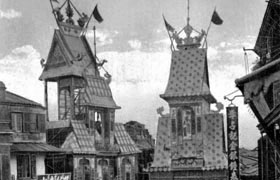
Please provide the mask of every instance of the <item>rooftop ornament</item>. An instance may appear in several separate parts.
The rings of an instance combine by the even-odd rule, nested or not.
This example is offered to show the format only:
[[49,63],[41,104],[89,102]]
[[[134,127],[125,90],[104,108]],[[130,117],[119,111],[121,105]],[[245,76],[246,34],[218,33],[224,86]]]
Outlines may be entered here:
[[[63,5],[59,5],[59,1],[57,0],[50,0],[50,2],[53,12],[55,18],[58,24],[58,25],[65,20],[65,23],[72,25],[75,25],[75,22],[73,18],[74,14],[74,10],[76,12],[79,17],[77,21],[77,25],[82,28],[85,28],[85,25],[88,23],[89,19],[88,15],[83,12],[79,12],[75,5],[73,4],[71,0],[66,0],[61,4]],[[67,16],[66,21],[61,11],[62,8],[65,8],[65,16]],[[58,5],[53,5],[56,4]]]

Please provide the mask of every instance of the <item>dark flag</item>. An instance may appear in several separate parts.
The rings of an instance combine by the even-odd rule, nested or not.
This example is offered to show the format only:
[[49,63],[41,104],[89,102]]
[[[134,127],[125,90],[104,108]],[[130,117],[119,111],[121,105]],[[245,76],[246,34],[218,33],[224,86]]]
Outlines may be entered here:
[[104,20],[103,19],[98,10],[97,5],[96,5],[93,11],[93,15],[96,20],[100,23]]
[[223,22],[223,21],[220,17],[216,11],[217,10],[214,10],[211,21],[215,24],[217,25],[221,25]]
[[164,16],[163,17],[164,21],[167,31],[174,32],[175,30],[166,20]]

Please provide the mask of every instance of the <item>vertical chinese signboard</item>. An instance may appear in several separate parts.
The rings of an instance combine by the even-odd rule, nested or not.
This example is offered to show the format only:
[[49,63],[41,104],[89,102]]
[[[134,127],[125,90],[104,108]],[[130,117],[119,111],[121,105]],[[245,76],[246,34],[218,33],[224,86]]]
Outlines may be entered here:
[[228,153],[228,164],[229,176],[229,180],[239,180],[239,145],[238,126],[238,107],[234,106],[231,106],[226,108],[227,114],[227,131]]

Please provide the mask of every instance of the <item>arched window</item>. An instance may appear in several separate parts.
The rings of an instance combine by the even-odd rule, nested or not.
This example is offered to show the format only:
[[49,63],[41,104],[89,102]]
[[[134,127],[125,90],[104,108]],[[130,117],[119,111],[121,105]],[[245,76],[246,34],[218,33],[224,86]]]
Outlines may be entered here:
[[124,158],[122,162],[122,172],[123,180],[131,180],[132,174],[131,169],[132,171],[131,164],[131,163],[129,159],[128,158]]
[[79,165],[81,169],[82,173],[82,177],[83,175],[82,179],[86,180],[90,180],[92,178],[90,177],[91,173],[90,162],[88,159],[84,158],[79,160]]

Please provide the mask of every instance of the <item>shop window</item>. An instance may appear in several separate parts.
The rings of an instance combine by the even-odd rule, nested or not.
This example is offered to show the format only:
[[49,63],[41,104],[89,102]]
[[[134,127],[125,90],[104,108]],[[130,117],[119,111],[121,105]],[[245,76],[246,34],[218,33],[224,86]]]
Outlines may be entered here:
[[22,132],[23,118],[23,114],[21,113],[11,113],[12,125],[13,130],[15,130],[17,132]]
[[27,178],[36,178],[36,157],[33,153],[32,155],[28,154],[24,154],[20,155],[17,155],[17,173],[18,179]]

